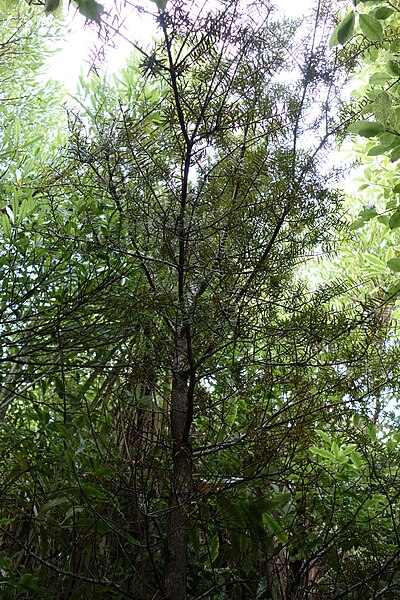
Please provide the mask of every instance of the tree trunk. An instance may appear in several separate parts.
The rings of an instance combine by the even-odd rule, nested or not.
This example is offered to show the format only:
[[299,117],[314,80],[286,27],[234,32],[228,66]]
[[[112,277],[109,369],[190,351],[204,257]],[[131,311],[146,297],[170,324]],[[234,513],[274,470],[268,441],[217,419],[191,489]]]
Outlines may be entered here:
[[165,595],[168,600],[187,600],[187,560],[189,525],[189,505],[192,483],[192,455],[188,438],[191,422],[191,413],[189,409],[188,386],[188,357],[186,336],[183,330],[177,336],[172,378],[171,407],[170,411],[172,446],[172,474],[167,531],[164,587]]

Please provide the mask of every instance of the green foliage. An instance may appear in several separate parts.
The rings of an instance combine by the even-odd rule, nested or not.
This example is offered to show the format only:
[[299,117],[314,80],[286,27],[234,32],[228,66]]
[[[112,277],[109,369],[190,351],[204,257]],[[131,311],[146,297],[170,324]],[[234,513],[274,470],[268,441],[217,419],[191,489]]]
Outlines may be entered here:
[[[2,471],[0,590],[3,597],[134,598],[171,597],[248,598],[306,597],[315,592],[324,597],[369,598],[371,580],[377,595],[393,594],[399,584],[391,566],[397,555],[398,421],[391,408],[398,392],[399,356],[391,320],[396,318],[400,251],[397,228],[397,166],[386,157],[380,178],[370,154],[370,173],[364,173],[365,196],[375,186],[374,204],[352,210],[352,234],[343,228],[342,203],[326,170],[320,171],[320,151],[335,131],[325,111],[334,88],[335,66],[324,53],[318,26],[304,44],[302,76],[285,86],[296,40],[294,24],[274,21],[268,9],[226,2],[194,14],[184,2],[156,2],[159,36],[151,50],[134,52],[125,68],[113,78],[82,78],[79,92],[66,113],[68,136],[58,132],[59,112],[49,98],[40,106],[34,82],[25,77],[29,102],[3,106],[4,210],[0,213],[1,319],[0,451]],[[395,151],[393,92],[379,86],[379,93],[370,95],[371,120],[354,122],[350,131],[365,137],[369,151],[376,143]],[[340,44],[351,41],[354,33],[377,37],[392,15],[363,5],[360,18],[352,10],[336,32]],[[336,259],[320,267],[309,256],[340,244]],[[78,4],[85,17],[99,22],[103,8],[96,3]],[[170,582],[173,574],[185,589],[177,592]],[[387,320],[385,294],[390,295],[392,311]],[[311,128],[312,142],[304,142]]]
[[94,0],[76,0],[76,4],[79,12],[83,16],[90,21],[95,21],[96,23],[100,23],[101,17],[104,12],[104,6]]

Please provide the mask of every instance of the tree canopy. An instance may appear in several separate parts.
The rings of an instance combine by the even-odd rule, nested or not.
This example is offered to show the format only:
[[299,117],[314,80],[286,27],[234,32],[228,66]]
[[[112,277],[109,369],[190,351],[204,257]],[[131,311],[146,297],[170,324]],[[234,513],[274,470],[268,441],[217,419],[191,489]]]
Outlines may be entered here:
[[[1,329],[0,405],[1,505],[0,591],[5,599],[36,598],[195,599],[391,599],[400,595],[398,413],[399,349],[396,326],[399,264],[397,154],[398,78],[395,74],[398,10],[392,2],[357,2],[340,17],[334,5],[318,2],[302,28],[265,1],[223,0],[202,5],[180,0],[151,4],[158,33],[150,50],[136,43],[124,69],[114,76],[82,77],[76,97],[67,101],[59,87],[42,78],[46,42],[61,30],[36,7],[18,3],[2,11],[0,62],[4,79],[1,125],[3,207],[0,216]],[[362,136],[351,152],[367,168],[346,194],[341,190],[341,169],[328,158],[346,134]],[[350,102],[344,102],[339,94],[353,72],[362,80]],[[94,17],[87,1],[77,3],[81,14],[97,23],[104,8]]]

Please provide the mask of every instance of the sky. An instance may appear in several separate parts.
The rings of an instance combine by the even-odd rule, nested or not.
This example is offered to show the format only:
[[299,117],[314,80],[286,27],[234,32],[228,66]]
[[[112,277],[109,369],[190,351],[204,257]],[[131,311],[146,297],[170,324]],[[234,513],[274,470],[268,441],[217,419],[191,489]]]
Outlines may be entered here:
[[[94,28],[85,27],[85,20],[79,13],[69,10],[66,17],[72,32],[67,37],[61,50],[50,60],[48,73],[51,78],[62,81],[69,92],[74,93],[81,71],[86,77],[90,69],[90,61],[91,51],[97,39],[97,34]],[[152,35],[155,30],[150,17],[133,12],[126,14],[127,28],[132,38],[145,46],[151,41]],[[124,66],[125,60],[131,49],[130,43],[119,38],[117,42],[117,48],[108,50],[107,70],[113,72]],[[313,0],[275,0],[275,4],[288,16],[296,18],[301,16],[313,5]],[[114,4],[113,0],[100,0],[106,9],[111,12]],[[48,18],[53,18],[50,14]]]

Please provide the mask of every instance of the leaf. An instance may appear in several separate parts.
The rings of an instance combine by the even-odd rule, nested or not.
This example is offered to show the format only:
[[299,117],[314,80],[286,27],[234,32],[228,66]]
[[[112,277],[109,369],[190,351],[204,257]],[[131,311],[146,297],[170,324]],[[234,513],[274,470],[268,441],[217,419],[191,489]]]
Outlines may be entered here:
[[387,71],[394,76],[397,77],[400,75],[400,63],[396,61],[392,60],[389,60],[386,64]]
[[351,460],[356,468],[360,470],[363,464],[361,455],[358,452],[354,451],[353,450],[350,455]]
[[7,205],[5,207],[5,211],[7,215],[11,222],[12,223],[14,224],[14,214],[11,208]]
[[339,41],[338,43],[337,30],[338,28],[336,27],[332,33],[329,40],[329,48],[331,49],[338,45]]
[[387,262],[387,266],[393,271],[396,272],[400,272],[400,258],[392,258]]
[[393,247],[391,245],[386,252],[385,257],[386,262],[390,261],[391,259],[396,258],[395,251]]
[[46,512],[50,509],[70,501],[69,498],[65,497],[58,497],[49,501],[45,504],[44,504],[40,510],[41,513]]
[[374,106],[373,110],[376,119],[385,126],[387,124],[392,112],[392,105],[391,98],[386,91],[381,91],[376,97],[374,101]]
[[385,273],[386,269],[386,265],[382,260],[375,256],[371,254],[364,253],[362,256],[365,261],[368,265],[372,266],[376,272]]
[[167,0],[150,0],[155,3],[160,11],[164,11],[166,7],[167,3]]
[[349,229],[350,231],[354,231],[355,230],[363,227],[365,223],[365,220],[361,218],[358,218],[350,224]]
[[390,218],[389,223],[389,227],[392,229],[394,229],[400,226],[400,209],[397,209]]
[[390,77],[387,73],[377,72],[373,74],[372,74],[370,78],[369,79],[369,83],[375,85],[383,85],[387,83],[389,81]]
[[393,9],[392,9],[388,7],[379,7],[374,13],[375,18],[380,20],[384,20],[388,18],[392,13],[393,15]]
[[257,588],[256,595],[256,599],[260,599],[264,598],[268,588],[268,584],[267,580],[264,578],[259,581]]
[[217,558],[219,553],[219,538],[218,534],[215,534],[212,538],[209,545],[209,555],[210,563],[213,564]]
[[15,118],[14,123],[14,132],[16,140],[18,141],[20,137],[21,133],[21,124],[19,119],[17,118]]
[[104,13],[104,9],[103,5],[99,4],[94,0],[78,0],[78,9],[81,14],[88,20],[93,21],[99,23],[101,19],[101,15]]
[[323,448],[314,447],[310,447],[310,451],[317,455],[330,461],[334,461],[336,460],[334,455],[329,451]]
[[368,221],[377,216],[377,213],[375,208],[370,208],[372,209],[367,209],[360,212],[359,217],[361,217],[364,221]]
[[368,433],[370,437],[371,440],[374,441],[376,440],[377,434],[376,426],[372,423],[368,426]]
[[400,183],[395,185],[392,191],[395,194],[400,194]]
[[34,591],[38,590],[38,577],[33,576],[31,573],[24,573],[21,577],[19,581],[19,586],[29,590]]
[[385,300],[391,300],[391,301],[397,298],[400,292],[400,279],[399,279],[388,288],[385,292]]
[[6,214],[2,213],[0,213],[0,223],[4,232],[4,234],[8,237],[12,236],[11,235],[11,227],[9,218]]
[[104,497],[104,492],[102,489],[89,485],[81,485],[80,488],[83,493],[87,499],[97,498],[101,498]]
[[391,147],[393,143],[396,139],[396,135],[393,134],[389,132],[385,132],[384,134],[380,134],[379,136],[379,140],[381,144],[386,146],[387,148]]
[[340,24],[337,29],[337,35],[338,43],[342,45],[352,37],[354,30],[355,20],[355,16],[352,10],[343,20]]
[[284,544],[288,542],[288,537],[279,523],[269,514],[264,514],[263,517],[264,521],[268,528],[271,532],[280,542]]
[[315,429],[316,433],[321,436],[324,440],[325,442],[330,444],[332,443],[332,439],[326,431],[319,429]]
[[381,145],[377,145],[370,149],[367,154],[369,156],[376,156],[384,154],[387,152],[387,146]]
[[60,0],[46,0],[45,2],[44,9],[43,9],[45,13],[51,13],[57,10],[60,4]]
[[380,133],[384,133],[385,130],[382,124],[377,122],[371,121],[357,121],[353,123],[348,127],[348,132],[357,134],[367,138],[374,137],[380,134]]
[[73,506],[66,512],[63,523],[67,521],[69,518],[73,516],[75,519],[75,516],[85,510],[85,508],[81,506]]
[[268,498],[264,498],[260,500],[257,504],[258,509],[263,513],[270,511],[278,507],[282,507],[286,505],[291,501],[292,497],[291,492],[276,492],[272,497]]
[[359,22],[361,30],[367,39],[371,41],[379,41],[383,39],[384,35],[383,28],[380,22],[375,18],[368,14],[359,14]]
[[391,162],[397,162],[400,158],[400,145],[398,145],[392,152],[390,155],[390,158]]
[[331,447],[331,451],[333,455],[334,455],[336,459],[340,457],[341,455],[341,451],[336,441],[333,441]]

